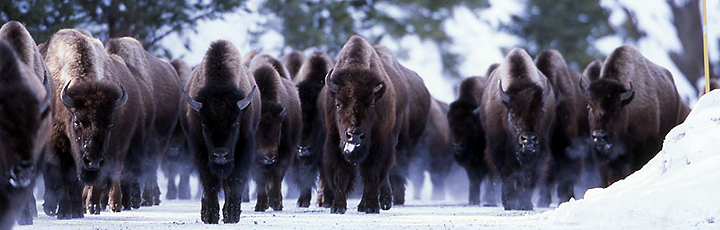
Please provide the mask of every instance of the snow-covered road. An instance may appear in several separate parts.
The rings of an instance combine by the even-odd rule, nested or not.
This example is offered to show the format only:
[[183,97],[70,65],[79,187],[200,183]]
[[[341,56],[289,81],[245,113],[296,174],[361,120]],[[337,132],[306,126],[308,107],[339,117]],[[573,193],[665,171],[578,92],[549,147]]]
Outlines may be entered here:
[[307,208],[296,208],[294,200],[285,200],[285,210],[281,211],[254,212],[254,201],[250,203],[243,203],[241,221],[237,224],[221,224],[216,226],[204,225],[200,219],[200,201],[164,201],[160,206],[140,208],[136,210],[117,213],[104,212],[100,215],[86,215],[83,219],[59,220],[40,213],[33,226],[16,226],[16,229],[51,229],[55,230],[74,229],[261,229],[419,229],[542,229],[577,229],[582,227],[575,225],[548,225],[534,214],[549,210],[544,208],[529,212],[523,211],[505,211],[500,207],[485,207],[464,205],[459,202],[408,201],[409,205],[393,207],[390,211],[383,211],[379,214],[367,214],[355,212],[358,199],[350,199],[348,203],[348,212],[343,215],[330,214],[329,209],[315,207]]

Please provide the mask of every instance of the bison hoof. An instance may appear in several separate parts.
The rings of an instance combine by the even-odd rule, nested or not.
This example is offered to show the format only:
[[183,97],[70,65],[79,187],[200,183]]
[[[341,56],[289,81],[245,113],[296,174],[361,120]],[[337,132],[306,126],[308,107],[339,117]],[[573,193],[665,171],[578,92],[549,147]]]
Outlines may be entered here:
[[268,208],[267,207],[257,206],[256,204],[255,211],[256,212],[266,212],[264,211]]
[[297,203],[298,207],[304,208],[308,208],[310,205],[310,200],[308,199],[301,199],[303,198],[299,199]]
[[467,204],[472,205],[480,205],[480,201],[478,200],[469,200],[469,203]]
[[52,207],[54,206],[51,205],[45,204],[43,206],[43,210],[46,215],[51,216],[55,216],[57,213],[57,206]]
[[219,214],[215,213],[216,214],[212,214],[202,215],[201,218],[203,222],[203,223],[208,224],[218,224],[219,220]]
[[331,209],[331,213],[334,214],[345,214],[345,213],[347,209],[346,207],[332,207]]
[[276,201],[271,201],[269,205],[274,211],[282,211],[283,207],[282,200],[274,200]]
[[495,207],[499,206],[495,203],[487,203],[482,206],[486,207]]
[[382,210],[388,210],[392,207],[392,203],[393,203],[391,198],[389,197],[382,197],[381,195],[380,200],[380,206]]
[[31,225],[33,224],[33,220],[32,216],[21,215],[21,216],[17,218],[17,224],[20,225]]

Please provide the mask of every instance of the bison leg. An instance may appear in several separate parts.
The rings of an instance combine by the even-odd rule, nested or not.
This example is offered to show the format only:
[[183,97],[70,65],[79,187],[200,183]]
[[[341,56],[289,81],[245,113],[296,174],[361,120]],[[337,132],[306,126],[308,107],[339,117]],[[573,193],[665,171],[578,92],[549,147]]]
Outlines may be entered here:
[[83,187],[80,185],[80,181],[76,178],[67,181],[65,195],[60,199],[59,206],[57,214],[57,219],[63,219],[80,218],[84,217],[84,210],[82,198],[82,191]]
[[392,190],[389,179],[386,175],[386,177],[380,185],[380,191],[379,189],[380,195],[379,193],[380,198],[379,203],[380,201],[380,206],[382,210],[388,210],[392,207],[393,201]]
[[266,174],[269,174],[266,172],[260,172],[258,177],[255,179],[256,183],[256,189],[257,199],[255,209],[256,212],[263,212],[269,208],[268,201],[268,196],[269,184],[267,181],[268,179]]
[[176,169],[172,168],[166,171],[169,173],[166,175],[168,180],[167,184],[167,188],[166,199],[171,200],[173,200],[177,198],[178,188],[175,183],[175,178],[177,174],[176,175],[175,170]]
[[497,197],[495,192],[497,183],[496,184],[497,179],[495,175],[491,174],[486,174],[484,181],[485,179],[484,187],[485,189],[483,193],[483,202],[485,207],[496,207],[497,205]]
[[100,194],[104,191],[98,186],[86,185],[83,192],[85,200],[85,209],[86,213],[90,214],[99,215],[101,210],[100,203]]
[[20,225],[32,225],[33,223],[33,210],[35,210],[35,215],[38,211],[34,208],[36,204],[36,202],[34,196],[32,192],[32,188],[35,187],[31,185],[28,189],[30,194],[29,195],[26,202],[25,202],[21,208],[22,209],[16,219],[19,226]]
[[283,207],[282,199],[283,200],[282,192],[281,187],[282,189],[283,170],[276,169],[270,174],[274,174],[270,180],[271,184],[270,184],[268,192],[269,200],[269,206],[275,211],[282,211]]
[[[334,199],[332,201],[331,209],[331,213],[336,214],[344,214],[347,209],[347,193],[354,178],[354,173],[348,171],[354,168],[352,166],[347,166],[338,171],[331,175],[332,179],[331,178],[332,183],[328,186],[332,191]],[[325,171],[329,174],[330,174],[330,171]],[[327,196],[327,192],[325,195]]]
[[551,192],[552,188],[555,183],[555,179],[554,175],[551,175],[554,173],[550,173],[550,175],[544,176],[541,180],[540,186],[539,189],[539,197],[537,206],[540,207],[548,207],[551,203]]
[[373,169],[369,169],[364,167],[362,170],[363,178],[363,187],[364,185],[363,195],[360,202],[358,206],[358,212],[373,213],[379,213],[380,208],[379,205],[379,189],[382,179],[380,178],[386,178],[373,171]]
[[484,175],[480,175],[482,174],[477,170],[469,166],[465,167],[469,182],[469,193],[468,198],[470,206],[471,205],[479,205],[480,203],[480,186]]
[[[235,178],[229,180],[225,180],[224,184],[225,198],[225,203],[223,207],[223,223],[235,223],[239,222],[241,214],[242,192],[246,188],[242,188],[247,186],[246,180]],[[238,177],[233,175],[232,175],[229,177]]]
[[203,173],[201,171],[201,178],[203,189],[202,193],[203,193],[201,201],[201,217],[202,221],[206,224],[218,224],[219,218],[219,205],[218,201],[219,183],[218,179],[211,176],[209,172]]
[[178,191],[177,198],[183,200],[188,200],[191,198],[191,194],[189,181],[190,173],[189,171],[185,172],[180,173],[180,180],[177,187]]
[[47,163],[44,170],[43,177],[45,188],[45,192],[43,196],[44,201],[43,206],[43,210],[47,216],[55,216],[57,213],[58,206],[60,199],[64,196],[65,190],[63,183],[64,178],[62,177],[63,173],[61,173],[59,165]]
[[301,189],[299,197],[298,196],[297,206],[303,208],[308,208],[310,205],[312,195],[312,189],[309,187],[302,186],[304,187]]
[[112,180],[111,181],[109,194],[108,201],[111,211],[116,212],[120,212],[123,208],[123,190],[121,186],[120,178],[116,178]]

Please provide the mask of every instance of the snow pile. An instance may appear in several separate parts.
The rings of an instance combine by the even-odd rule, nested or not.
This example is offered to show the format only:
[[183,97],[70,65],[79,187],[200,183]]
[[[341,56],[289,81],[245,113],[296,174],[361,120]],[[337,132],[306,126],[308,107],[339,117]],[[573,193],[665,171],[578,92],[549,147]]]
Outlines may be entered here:
[[556,224],[575,224],[595,226],[628,227],[635,228],[653,226],[660,228],[720,228],[720,90],[716,90],[700,99],[684,123],[679,125],[667,134],[662,151],[640,170],[605,189],[594,189],[587,191],[584,199],[564,203],[555,210],[543,213],[541,218]]

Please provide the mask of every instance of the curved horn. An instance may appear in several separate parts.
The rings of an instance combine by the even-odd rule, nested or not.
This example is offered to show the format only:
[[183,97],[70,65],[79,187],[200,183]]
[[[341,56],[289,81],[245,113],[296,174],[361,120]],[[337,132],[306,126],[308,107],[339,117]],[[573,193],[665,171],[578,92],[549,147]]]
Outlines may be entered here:
[[383,88],[383,84],[381,83],[374,87],[372,93],[374,94],[378,92]]
[[502,81],[500,80],[498,80],[499,82],[498,88],[499,94],[502,100],[505,104],[509,104],[510,103],[510,99],[509,95],[506,94],[503,89],[502,85]]
[[48,75],[46,70],[44,74],[43,84],[46,90],[46,96],[43,101],[39,104],[38,111],[42,114],[48,109],[52,99],[52,90],[49,84]]
[[542,96],[542,100],[540,101],[544,102],[546,100],[550,93],[553,86],[550,81],[549,78],[546,78],[546,86],[543,90]]
[[188,93],[183,90],[181,90],[184,95],[186,101],[192,109],[198,112],[202,107],[203,106],[201,102],[196,101],[189,96]]
[[588,91],[587,93],[585,86],[584,88],[583,79],[584,78],[580,78],[578,85],[578,89],[581,94],[585,97],[587,98],[588,96]]
[[237,102],[237,105],[240,110],[244,110],[251,102],[254,96],[257,87],[255,84],[251,90],[249,94],[243,99]]
[[338,89],[338,85],[331,81],[330,77],[334,69],[335,68],[331,68],[329,72],[327,74],[325,78],[325,82],[328,87],[329,90],[333,93],[337,93]]
[[631,81],[629,81],[629,89],[625,92],[620,95],[621,97],[620,96],[621,101],[625,102],[626,101],[630,99],[634,94],[634,90],[633,85]]
[[74,102],[72,98],[69,97],[66,93],[66,91],[72,80],[69,80],[66,84],[61,92],[61,100],[64,105],[69,108],[71,108],[74,106]]
[[472,113],[474,116],[478,116],[480,114],[481,110],[481,106],[479,106],[473,110]]
[[114,110],[116,110],[123,106],[127,103],[128,99],[128,96],[126,90],[122,84],[119,84],[120,87],[122,92],[122,96],[118,99],[115,101]]

